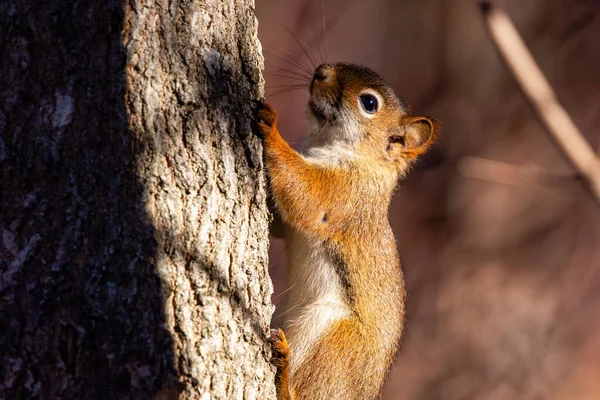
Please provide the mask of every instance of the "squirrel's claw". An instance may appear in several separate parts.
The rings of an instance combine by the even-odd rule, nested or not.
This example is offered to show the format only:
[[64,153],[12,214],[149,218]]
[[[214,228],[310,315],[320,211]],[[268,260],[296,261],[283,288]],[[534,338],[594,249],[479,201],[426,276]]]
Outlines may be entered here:
[[253,127],[257,135],[263,136],[275,127],[277,119],[277,114],[275,110],[268,103],[261,101],[253,101],[253,117],[254,115]]
[[270,359],[271,363],[275,366],[280,367],[284,366],[288,360],[290,352],[286,338],[284,332],[280,329],[270,329],[269,342],[271,343],[272,351],[272,358]]

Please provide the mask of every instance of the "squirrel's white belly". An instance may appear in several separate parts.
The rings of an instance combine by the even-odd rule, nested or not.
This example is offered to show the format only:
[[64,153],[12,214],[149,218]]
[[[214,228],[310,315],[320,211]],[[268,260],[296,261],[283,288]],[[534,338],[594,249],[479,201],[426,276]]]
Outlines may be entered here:
[[342,287],[334,266],[323,245],[320,241],[306,237],[302,234],[297,232],[286,232],[286,244],[288,248],[288,274],[287,281],[291,282],[286,309],[284,312],[286,316],[285,329],[291,352],[290,367],[292,376],[308,355],[318,339],[322,338],[326,330],[336,322],[350,315],[350,311],[343,300]]

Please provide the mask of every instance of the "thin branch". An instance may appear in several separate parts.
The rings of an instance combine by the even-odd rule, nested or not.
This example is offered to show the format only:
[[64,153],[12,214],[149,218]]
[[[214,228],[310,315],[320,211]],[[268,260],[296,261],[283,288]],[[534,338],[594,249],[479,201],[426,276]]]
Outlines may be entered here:
[[527,48],[511,20],[504,11],[494,6],[489,1],[482,1],[479,6],[486,22],[489,34],[496,48],[510,70],[525,96],[532,106],[541,122],[545,127],[551,137],[581,177],[586,186],[594,197],[596,202],[600,204],[600,162],[591,147],[576,126],[566,111],[558,102],[555,94],[550,85]]
[[568,187],[575,184],[579,177],[575,174],[558,174],[545,170],[534,164],[529,164],[521,165],[508,163],[475,156],[466,156],[459,161],[458,166],[459,173],[465,177],[483,180],[491,182],[515,186],[528,187],[534,186],[543,187]]

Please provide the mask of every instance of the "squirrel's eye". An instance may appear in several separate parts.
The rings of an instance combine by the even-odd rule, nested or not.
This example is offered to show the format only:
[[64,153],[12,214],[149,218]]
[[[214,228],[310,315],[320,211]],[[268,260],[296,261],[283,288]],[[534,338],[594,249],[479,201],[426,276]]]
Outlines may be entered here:
[[360,102],[361,105],[364,110],[365,111],[370,114],[374,114],[378,109],[378,101],[377,99],[374,95],[366,93],[368,94],[362,94],[359,96]]

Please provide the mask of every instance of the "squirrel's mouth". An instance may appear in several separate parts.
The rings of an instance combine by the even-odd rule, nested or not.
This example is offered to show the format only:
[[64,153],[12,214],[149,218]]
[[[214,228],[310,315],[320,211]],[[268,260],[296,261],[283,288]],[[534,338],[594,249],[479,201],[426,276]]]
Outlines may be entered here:
[[331,124],[337,120],[341,109],[340,105],[336,103],[335,98],[329,93],[323,93],[323,91],[318,92],[312,91],[308,105],[308,108],[319,124]]
[[340,100],[337,94],[339,87],[336,76],[335,66],[327,64],[323,64],[315,69],[314,75],[309,87],[310,99],[308,106],[317,121],[322,124],[335,121],[340,105],[336,103]]
[[308,104],[310,110],[317,120],[321,122],[325,121],[327,118],[324,111],[323,107],[319,106],[315,101],[311,100],[310,100]]

